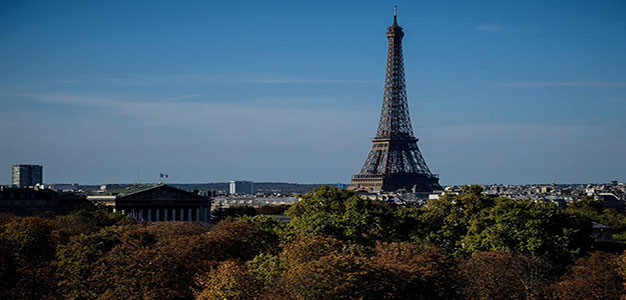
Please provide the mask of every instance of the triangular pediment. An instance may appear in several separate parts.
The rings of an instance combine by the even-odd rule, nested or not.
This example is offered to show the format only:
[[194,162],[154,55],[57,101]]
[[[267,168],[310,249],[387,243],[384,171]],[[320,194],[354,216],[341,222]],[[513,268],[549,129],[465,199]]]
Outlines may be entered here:
[[166,201],[169,200],[191,200],[195,199],[202,200],[203,197],[194,194],[183,190],[166,185],[159,185],[152,187],[141,190],[122,196],[118,196],[118,200],[150,200],[155,201],[162,200]]

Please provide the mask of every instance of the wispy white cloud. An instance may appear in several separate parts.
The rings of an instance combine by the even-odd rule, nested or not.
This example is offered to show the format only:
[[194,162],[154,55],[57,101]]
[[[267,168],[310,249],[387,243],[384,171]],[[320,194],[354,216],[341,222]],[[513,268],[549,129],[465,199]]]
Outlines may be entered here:
[[500,31],[504,29],[504,27],[497,23],[480,23],[476,28],[477,30],[485,32],[491,32]]
[[572,87],[622,87],[626,86],[626,82],[597,81],[571,81],[553,82],[547,81],[549,82],[516,82],[504,83],[498,84],[498,86],[511,87],[556,87],[560,86],[565,87],[567,86]]
[[[69,118],[64,114],[46,111],[24,114],[20,112],[0,111],[0,140],[16,140],[16,143],[0,144],[0,153],[8,153],[0,159],[0,164],[15,161],[30,161],[34,157],[47,166],[51,178],[80,178],[81,182],[117,181],[115,174],[135,174],[139,168],[158,174],[159,170],[167,170],[173,174],[179,174],[176,180],[186,181],[201,180],[219,181],[245,177],[255,180],[282,180],[311,181],[311,174],[322,174],[332,168],[355,168],[363,157],[338,157],[337,153],[353,153],[367,146],[369,136],[375,129],[376,111],[364,112],[349,108],[339,109],[335,107],[313,106],[303,109],[296,105],[268,105],[272,99],[260,101],[174,101],[135,99],[131,97],[105,97],[87,94],[33,93],[20,96],[33,103],[64,104],[81,108],[81,116]],[[94,173],[84,166],[94,166],[94,161],[105,173]],[[367,145],[361,148],[358,141]],[[363,129],[366,122],[370,128]],[[203,96],[197,96],[198,100],[203,100]]]
[[195,98],[196,98],[201,95],[199,94],[188,94],[190,95],[186,95],[175,97],[173,97],[163,100],[167,102],[181,101],[190,99]]
[[120,75],[116,76],[93,76],[69,79],[55,80],[54,83],[68,85],[84,85],[82,84],[97,85],[128,86],[159,85],[204,84],[364,84],[377,83],[376,81],[343,79],[320,79],[304,78],[293,76],[288,76],[277,74],[172,74],[174,75],[152,76]]
[[89,95],[71,94],[47,93],[27,93],[19,95],[21,96],[36,101],[47,103],[63,104],[98,107],[122,108],[139,102],[125,101],[115,98],[106,97]]
[[617,24],[622,25],[626,25],[626,22],[618,21],[616,21]]
[[357,83],[355,84],[364,83],[376,83],[375,81],[355,80],[321,80],[299,79],[255,79],[257,80],[252,80],[248,82],[242,82],[245,83],[293,83],[316,84],[332,84],[353,83]]

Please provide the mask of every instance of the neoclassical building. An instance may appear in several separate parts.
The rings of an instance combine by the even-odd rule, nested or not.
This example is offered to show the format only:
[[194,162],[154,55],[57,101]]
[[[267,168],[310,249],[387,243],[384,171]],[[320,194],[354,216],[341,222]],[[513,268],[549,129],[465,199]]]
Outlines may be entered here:
[[211,218],[211,200],[207,197],[202,196],[176,188],[163,184],[134,184],[119,189],[103,192],[95,193],[87,196],[87,200],[97,205],[105,206],[112,211],[119,211],[134,218],[139,221],[155,222],[164,221],[190,221],[209,222]]

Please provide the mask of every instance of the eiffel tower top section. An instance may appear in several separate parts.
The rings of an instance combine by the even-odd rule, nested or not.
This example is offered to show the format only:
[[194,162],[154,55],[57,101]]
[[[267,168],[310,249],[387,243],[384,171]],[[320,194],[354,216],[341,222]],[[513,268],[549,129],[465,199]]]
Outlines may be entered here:
[[404,35],[402,27],[397,24],[397,20],[396,7],[394,7],[394,23],[388,27],[386,35],[388,39],[388,48],[382,108],[376,138],[374,139],[403,139],[414,140],[415,138],[413,134],[408,107],[404,70],[402,46],[402,39]]

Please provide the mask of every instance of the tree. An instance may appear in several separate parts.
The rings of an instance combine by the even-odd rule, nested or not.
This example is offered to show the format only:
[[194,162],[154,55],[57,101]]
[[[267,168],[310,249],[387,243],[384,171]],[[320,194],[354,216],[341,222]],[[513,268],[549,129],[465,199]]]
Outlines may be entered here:
[[419,224],[417,231],[412,234],[411,240],[422,243],[436,245],[448,253],[455,254],[463,254],[463,239],[467,233],[469,224],[476,218],[479,218],[483,213],[494,205],[496,198],[492,196],[483,195],[481,186],[478,185],[462,186],[462,193],[458,195],[446,193],[441,198],[428,201],[428,207],[424,209],[417,220]]
[[284,246],[281,257],[287,265],[294,264],[304,263],[308,261],[315,260],[334,253],[339,253],[343,248],[345,244],[341,241],[331,237],[315,235],[304,235],[298,237],[292,242]]
[[50,236],[52,229],[51,223],[47,220],[35,217],[26,217],[24,218],[15,218],[0,227],[0,246],[8,257],[2,260],[4,276],[8,276],[13,288],[9,292],[10,298],[21,299],[56,299],[56,280],[52,263],[56,246]]
[[285,226],[282,222],[275,218],[271,216],[263,215],[258,215],[254,216],[243,216],[236,219],[242,222],[254,225],[256,227],[262,232],[265,243],[267,243],[268,250],[276,254],[279,250],[279,243],[281,239],[285,237]]
[[188,299],[192,297],[192,287],[193,277],[198,270],[202,270],[204,262],[201,258],[202,252],[194,237],[184,237],[166,244],[145,244],[138,240],[125,242],[115,247],[101,259],[95,269],[93,279],[97,283],[98,299],[161,299],[165,300]]
[[211,229],[211,231],[203,237],[204,250],[211,260],[221,261],[229,259],[238,259],[246,261],[261,253],[276,251],[277,246],[277,240],[273,232],[264,231],[256,225],[248,222],[240,221],[222,221]]
[[334,253],[304,262],[290,263],[285,267],[282,276],[285,291],[291,299],[378,299],[377,295],[372,295],[372,280],[376,275],[375,271],[369,264],[366,258],[338,253]]
[[459,267],[462,271],[463,279],[465,283],[463,290],[465,295],[470,299],[483,299],[487,300],[506,299],[540,299],[548,293],[547,288],[551,282],[549,274],[551,270],[550,265],[538,259],[513,254],[500,251],[478,252],[461,262]]
[[266,205],[256,208],[256,214],[259,215],[277,215],[284,214],[286,210],[290,208],[292,204],[282,204],[278,205]]
[[581,200],[574,202],[567,207],[566,211],[570,214],[588,219],[589,220],[606,225],[612,228],[615,233],[614,235],[614,239],[622,239],[626,238],[626,215],[613,209],[603,209],[603,202],[599,200],[594,200],[593,196],[584,196]]
[[307,234],[326,235],[345,241],[351,241],[366,245],[374,245],[376,240],[386,240],[392,237],[388,233],[392,231],[393,217],[392,209],[380,201],[361,198],[358,193],[334,187],[323,186],[310,193],[300,196],[301,200],[295,204],[286,213],[292,218],[287,228],[295,235]]
[[257,281],[263,284],[268,293],[276,295],[282,294],[282,288],[281,275],[282,269],[279,256],[266,253],[261,253],[245,264],[250,273],[255,277]]
[[404,242],[402,243],[379,243],[376,247],[376,254],[372,260],[372,266],[376,270],[377,278],[371,281],[381,299],[459,299],[458,287],[459,283],[458,271],[456,261],[434,246],[426,247]]
[[470,221],[467,234],[462,240],[464,251],[471,253],[482,251],[501,250],[506,252],[526,255],[532,257],[546,257],[550,260],[563,265],[582,254],[591,243],[590,234],[591,224],[584,219],[567,214],[553,204],[548,202],[534,201],[529,199],[523,200],[513,200],[506,198],[497,198],[493,207],[486,209],[475,218]]
[[123,234],[134,227],[128,226],[111,226],[90,234],[84,234],[72,237],[67,245],[62,245],[58,248],[56,261],[57,271],[56,275],[59,281],[59,290],[64,299],[96,299],[100,292],[97,280],[94,278],[96,270],[100,265],[100,260],[108,254],[111,250],[122,242]]
[[244,216],[253,216],[257,214],[256,209],[250,206],[232,206],[228,207],[219,207],[212,211],[212,218],[211,223],[219,223],[220,221]]
[[18,268],[13,255],[13,250],[8,242],[4,239],[0,239],[0,299],[11,299],[12,295],[13,289],[16,285],[18,277],[18,273],[17,270]]
[[9,213],[0,213],[0,227],[7,223],[8,223],[14,219],[18,217],[14,215]]
[[605,300],[617,300],[626,295],[626,290],[624,286],[624,277],[620,276],[619,258],[617,255],[603,252],[595,252],[590,255],[576,260],[575,264],[556,286],[555,293],[559,299],[567,300],[572,299]]
[[602,211],[603,207],[603,202],[599,200],[595,200],[593,196],[585,196],[579,200],[572,203],[567,207],[570,209],[582,211],[586,211],[599,213]]
[[197,300],[246,300],[269,299],[276,299],[273,297],[269,297],[263,294],[263,288],[262,283],[257,280],[254,276],[250,275],[245,266],[241,262],[234,260],[227,260],[220,263],[217,267],[207,274],[197,274],[195,281],[198,288],[195,294]]

